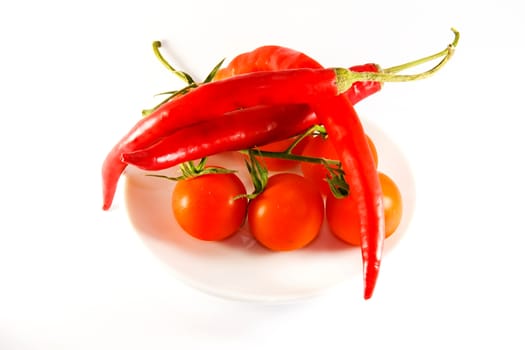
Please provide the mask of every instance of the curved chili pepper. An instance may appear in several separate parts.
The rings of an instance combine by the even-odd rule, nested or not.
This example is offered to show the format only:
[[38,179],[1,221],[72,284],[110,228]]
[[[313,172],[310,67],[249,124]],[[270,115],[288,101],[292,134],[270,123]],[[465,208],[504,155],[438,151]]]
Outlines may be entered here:
[[385,227],[382,193],[376,167],[366,137],[363,127],[357,114],[348,99],[344,96],[335,96],[312,104],[313,109],[319,119],[324,125],[340,160],[345,174],[345,178],[350,188],[350,195],[355,197],[358,204],[361,232],[361,249],[363,265],[364,293],[364,298],[368,299],[372,296],[379,272],[382,255]]
[[[247,149],[256,146],[260,146],[300,134],[313,125],[320,123],[316,116],[307,105],[290,105],[288,106],[261,106],[257,108],[237,111],[216,120],[200,123],[178,130],[148,148],[127,153],[123,153],[121,159],[125,162],[146,170],[152,171],[166,169],[188,160],[193,160],[220,152]],[[362,82],[355,82],[346,94],[350,101],[358,102],[367,95],[360,88]],[[372,71],[378,66],[371,64],[356,66],[355,71]]]
[[[445,65],[452,55],[459,39],[459,32],[453,29],[455,40],[439,53],[397,67],[389,72],[352,72],[345,68],[322,69],[311,69],[301,68],[270,72],[258,72],[240,75],[230,78],[200,85],[186,94],[170,100],[162,105],[146,118],[140,120],[113,148],[106,157],[102,167],[103,187],[103,209],[107,210],[111,206],[119,178],[126,166],[120,159],[123,153],[148,147],[180,128],[196,123],[220,117],[225,113],[239,109],[263,105],[288,104],[309,104],[318,99],[324,99],[336,96],[346,91],[356,81],[394,82],[411,81],[426,78],[432,75]],[[410,75],[397,75],[391,74],[410,66],[416,65],[441,56],[445,56],[436,66],[422,73]],[[349,101],[345,96],[344,101],[354,110]]]
[[114,146],[105,159],[102,169],[103,191],[103,209],[107,210],[111,206],[119,178],[126,166],[121,160],[121,154],[151,146],[162,138],[183,127],[200,122],[220,117],[225,113],[239,109],[263,105],[290,104],[308,104],[312,99],[337,95],[347,90],[355,79],[355,75],[343,68],[331,68],[329,69],[297,69],[272,72],[257,72],[238,76],[201,85],[187,93],[162,105],[147,117],[139,120],[125,136]]
[[122,154],[122,160],[139,168],[152,171],[166,169],[186,161],[194,160],[227,151],[236,151],[261,146],[273,141],[285,139],[302,133],[317,123],[317,118],[308,105],[278,105],[274,106],[260,106],[228,113],[222,117],[205,122],[194,124],[178,130],[146,149]]
[[[286,47],[274,45],[266,45],[257,48],[251,51],[240,54],[233,58],[227,66],[220,69],[214,77],[215,81],[237,75],[259,71],[274,71],[299,68],[323,68],[321,64],[309,56],[299,51]],[[353,105],[359,101],[379,91],[382,87],[381,82],[371,81],[360,81],[353,84],[351,88],[345,92]],[[357,72],[380,72],[380,66],[374,63],[367,63],[367,64],[350,67],[349,70]]]

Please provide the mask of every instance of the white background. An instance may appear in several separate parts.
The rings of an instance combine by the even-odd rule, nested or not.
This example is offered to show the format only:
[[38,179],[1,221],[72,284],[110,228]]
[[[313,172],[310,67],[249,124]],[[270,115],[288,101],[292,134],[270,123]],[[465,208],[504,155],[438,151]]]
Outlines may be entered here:
[[[340,1],[265,2],[203,1],[142,1],[139,5],[116,1],[23,1],[0,4],[0,142],[1,150],[0,195],[0,349],[256,349],[302,347],[338,349],[421,348],[489,348],[524,349],[522,332],[525,309],[523,279],[524,191],[523,150],[523,97],[524,27],[518,1]],[[172,78],[151,54],[150,41],[164,40],[180,67],[201,78],[217,61],[265,44],[281,44],[306,52],[327,66],[347,66],[372,61],[386,67],[438,51],[451,40],[450,26],[457,27],[462,36],[455,56],[441,72],[426,81],[385,85],[383,91],[356,107],[359,113],[373,120],[397,142],[411,163],[416,183],[416,210],[407,235],[384,260],[375,295],[369,302],[350,292],[360,279],[355,277],[315,299],[284,305],[266,305],[229,301],[201,293],[178,281],[143,245],[129,224],[120,191],[111,212],[101,211],[100,166],[107,151],[140,116],[140,110],[150,103],[152,94],[172,87]]]

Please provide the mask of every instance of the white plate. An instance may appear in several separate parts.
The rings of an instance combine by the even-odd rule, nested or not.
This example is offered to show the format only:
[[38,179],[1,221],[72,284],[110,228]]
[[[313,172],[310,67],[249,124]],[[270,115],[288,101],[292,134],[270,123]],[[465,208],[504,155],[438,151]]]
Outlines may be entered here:
[[[235,235],[222,242],[204,242],[191,237],[180,228],[172,216],[170,197],[175,183],[168,180],[144,176],[143,172],[131,166],[126,172],[125,199],[130,220],[145,244],[161,261],[171,267],[180,279],[205,292],[230,299],[267,302],[286,302],[317,295],[324,290],[350,278],[360,276],[362,272],[360,248],[347,245],[331,235],[325,223],[318,238],[305,248],[290,252],[272,252],[260,246],[253,238],[245,226]],[[405,233],[414,209],[415,193],[413,178],[407,161],[398,147],[381,129],[369,122],[364,121],[364,127],[375,143],[379,156],[379,169],[393,178],[398,184],[403,195],[404,205],[403,219],[396,233],[386,240],[384,254],[390,251]],[[209,158],[210,163],[228,166],[244,170],[242,157],[235,152]],[[360,278],[355,278],[357,296],[361,295],[363,286]],[[251,188],[245,171],[241,171],[240,175],[247,188]],[[175,168],[161,173],[174,175],[178,172]]]

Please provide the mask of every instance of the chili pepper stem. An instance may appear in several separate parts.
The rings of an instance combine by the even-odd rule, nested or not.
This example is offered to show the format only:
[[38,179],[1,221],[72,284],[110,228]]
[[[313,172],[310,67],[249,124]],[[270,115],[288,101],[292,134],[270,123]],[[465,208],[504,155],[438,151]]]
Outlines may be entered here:
[[188,92],[196,86],[195,84],[191,84],[179,90],[164,93],[169,95],[159,103],[152,108],[142,110],[142,116],[145,117],[147,116],[164,104],[166,103],[175,97],[179,95],[182,95]]
[[[450,59],[454,52],[460,37],[459,33],[456,29],[452,28],[454,35],[454,41],[448,45],[446,49],[439,53],[401,65],[389,69],[389,70],[381,72],[355,72],[342,68],[333,68],[336,72],[337,78],[336,85],[339,92],[341,93],[345,91],[354,83],[360,81],[392,82],[406,82],[424,79],[430,77],[444,66]],[[443,59],[437,64],[429,70],[419,73],[408,75],[396,74],[398,71],[424,63],[431,59],[440,57],[444,55]]]
[[169,70],[173,73],[178,77],[183,80],[186,84],[190,85],[195,84],[195,82],[193,78],[188,74],[184,72],[177,70],[170,65],[160,52],[159,49],[162,45],[163,44],[159,41],[154,41],[152,44],[153,51],[158,60]]
[[431,55],[409,62],[387,68],[381,70],[382,73],[396,73],[422,64],[433,60],[446,55],[449,53],[450,47],[455,48],[459,40],[460,36],[459,32],[455,28],[451,28],[455,36],[454,40],[448,47],[441,51]]

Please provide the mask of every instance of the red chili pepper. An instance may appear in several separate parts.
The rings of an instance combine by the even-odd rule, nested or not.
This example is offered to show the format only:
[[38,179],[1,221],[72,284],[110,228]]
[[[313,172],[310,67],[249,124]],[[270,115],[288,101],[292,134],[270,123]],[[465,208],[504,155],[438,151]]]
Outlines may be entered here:
[[[122,160],[145,170],[162,170],[176,165],[184,161],[197,159],[220,152],[247,149],[301,134],[309,127],[320,123],[310,108],[304,105],[291,105],[289,106],[263,106],[253,109],[236,111],[219,119],[197,124],[176,131],[155,144],[145,149],[122,154]],[[346,94],[350,101],[358,101],[365,97],[362,91],[373,92],[369,90],[360,90],[359,85],[372,86],[355,82]],[[376,69],[377,65],[367,64],[354,68],[359,72]]]
[[[251,51],[240,54],[232,59],[226,67],[220,69],[215,76],[214,80],[219,80],[237,75],[259,71],[274,71],[299,68],[322,68],[321,64],[309,56],[303,53],[290,48],[274,45],[265,45],[257,48]],[[351,88],[345,93],[354,105],[363,99],[379,91],[383,85],[379,82],[373,81],[360,81],[353,84]],[[349,70],[357,72],[380,72],[379,65],[372,63],[350,67]]]
[[313,99],[337,95],[347,90],[351,85],[356,77],[346,69],[340,68],[329,69],[298,69],[273,72],[258,72],[236,76],[227,79],[204,84],[185,94],[162,105],[147,117],[140,120],[135,125],[111,150],[104,161],[102,170],[103,186],[103,209],[107,210],[111,206],[119,178],[126,166],[121,160],[121,154],[148,147],[176,130],[189,125],[215,118],[219,118],[225,113],[240,109],[263,105],[290,104],[307,104]]
[[381,187],[372,154],[368,145],[365,133],[358,116],[349,100],[344,96],[335,96],[324,100],[318,103],[314,102],[312,107],[318,118],[324,125],[340,160],[345,174],[345,178],[350,188],[350,195],[355,196],[358,206],[361,230],[361,248],[363,265],[364,291],[364,298],[368,299],[372,296],[380,268],[385,230],[384,212]]
[[247,149],[266,144],[273,141],[285,139],[302,133],[317,123],[317,118],[308,105],[289,105],[261,106],[227,113],[223,117],[191,125],[178,130],[151,146],[145,149],[122,154],[123,161],[143,169],[152,171],[165,169],[190,160],[194,160],[227,151],[233,151]]
[[[107,210],[111,206],[119,178],[126,166],[120,159],[122,154],[149,147],[178,129],[196,123],[220,117],[224,114],[238,109],[254,107],[260,105],[293,104],[310,104],[319,99],[327,99],[341,94],[357,81],[374,81],[378,82],[393,81],[408,81],[426,78],[441,68],[450,58],[459,39],[459,33],[453,29],[455,40],[442,52],[392,68],[389,72],[371,72],[355,73],[343,68],[327,69],[308,69],[302,68],[270,72],[258,72],[240,75],[227,79],[204,84],[178,98],[173,99],[162,105],[146,118],[140,120],[113,148],[105,159],[102,170],[103,182],[103,209]],[[438,65],[423,73],[412,75],[392,75],[398,71],[422,63],[441,56],[445,56]],[[335,132],[340,131],[336,123],[332,128]],[[354,110],[347,97],[343,100]],[[320,104],[317,108],[324,109],[327,104]],[[324,124],[324,120],[319,120]]]

